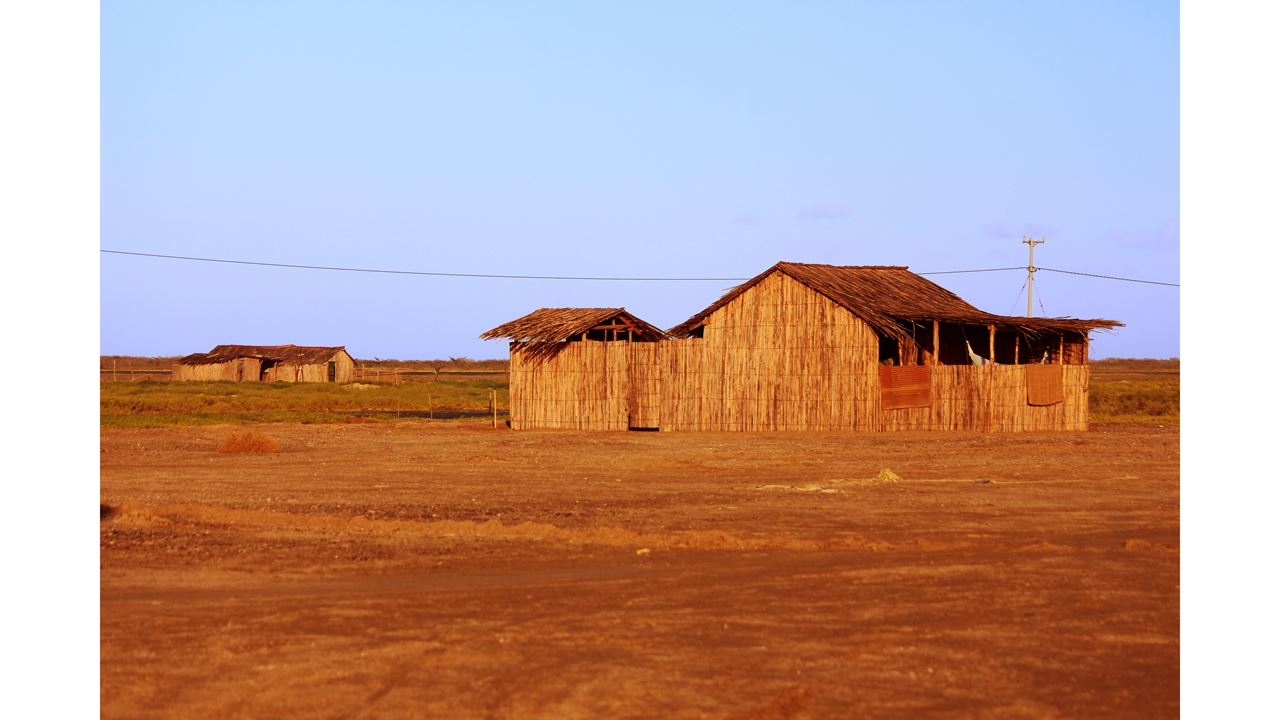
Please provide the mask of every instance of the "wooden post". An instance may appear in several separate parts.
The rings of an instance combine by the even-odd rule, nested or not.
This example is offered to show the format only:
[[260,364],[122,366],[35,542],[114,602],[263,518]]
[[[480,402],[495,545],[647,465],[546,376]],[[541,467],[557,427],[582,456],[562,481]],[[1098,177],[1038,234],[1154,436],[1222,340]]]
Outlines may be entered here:
[[493,423],[493,428],[496,429],[497,427],[497,419],[496,396],[496,389],[491,389],[491,404]]
[[935,319],[933,322],[933,341],[932,364],[935,365],[939,364],[940,342],[940,325],[939,321]]
[[1064,387],[1065,389],[1066,379],[1066,365],[1064,356],[1065,340],[1064,342],[1065,333],[1059,335],[1059,343],[1058,362],[1061,366],[1060,369],[1060,373]]
[[1033,276],[1037,269],[1034,265],[1034,245],[1046,243],[1044,239],[1036,240],[1032,237],[1024,237],[1022,242],[1029,245],[1029,257],[1027,287],[1027,317],[1031,317],[1033,312],[1032,305],[1032,299],[1034,284]]
[[986,378],[987,402],[987,424],[986,431],[990,432],[994,423],[994,392],[995,338],[995,324],[988,325],[989,331],[989,361],[990,367],[986,368],[985,374]]
[[117,366],[117,360],[113,358],[112,369],[112,381],[115,382],[117,381],[117,376],[116,372]]
[[1015,342],[1014,353],[1014,357],[1013,364],[1015,365],[1019,364],[1019,351],[1021,343],[1021,336],[1015,334],[1014,337]]

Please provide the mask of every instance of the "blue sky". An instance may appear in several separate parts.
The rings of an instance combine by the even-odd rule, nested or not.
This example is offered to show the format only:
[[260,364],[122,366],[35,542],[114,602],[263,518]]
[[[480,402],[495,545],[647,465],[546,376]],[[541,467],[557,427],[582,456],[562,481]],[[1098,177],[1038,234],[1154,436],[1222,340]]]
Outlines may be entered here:
[[[1036,261],[1049,268],[1179,282],[1179,29],[1177,2],[1075,3],[586,3],[178,3],[108,2],[101,7],[101,246],[108,249],[284,263],[496,274],[748,277],[781,260],[843,264],[903,264],[921,272],[1026,265],[1025,233],[1046,237]],[[731,282],[619,283],[413,277],[251,267],[105,255],[101,259],[101,350],[104,354],[177,355],[224,343],[344,344],[359,358],[504,357],[505,345],[475,339],[484,330],[541,306],[624,306],[657,326],[673,326],[720,296]],[[1120,319],[1128,327],[1095,336],[1094,357],[1171,357],[1179,354],[1179,289],[1040,272],[1035,314]],[[1024,272],[932,277],[984,310],[1025,313]]]

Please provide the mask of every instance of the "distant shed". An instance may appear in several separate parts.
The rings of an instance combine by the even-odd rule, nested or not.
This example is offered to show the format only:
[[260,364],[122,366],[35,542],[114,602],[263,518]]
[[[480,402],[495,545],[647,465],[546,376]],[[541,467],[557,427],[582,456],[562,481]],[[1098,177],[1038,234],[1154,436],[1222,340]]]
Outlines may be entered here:
[[178,381],[290,382],[350,383],[354,378],[355,362],[344,346],[316,347],[290,345],[268,346],[233,345],[218,345],[208,352],[189,355],[180,359],[173,370],[172,379]]
[[[836,266],[780,262],[735,288],[707,308],[664,333],[620,309],[544,309],[484,333],[482,339],[511,338],[511,427],[536,428],[703,430],[963,430],[986,431],[1084,430],[1088,427],[1088,333],[1122,325],[1114,320],[1001,316],[981,311],[947,290],[901,266]],[[623,322],[648,331],[627,333],[609,328]]]

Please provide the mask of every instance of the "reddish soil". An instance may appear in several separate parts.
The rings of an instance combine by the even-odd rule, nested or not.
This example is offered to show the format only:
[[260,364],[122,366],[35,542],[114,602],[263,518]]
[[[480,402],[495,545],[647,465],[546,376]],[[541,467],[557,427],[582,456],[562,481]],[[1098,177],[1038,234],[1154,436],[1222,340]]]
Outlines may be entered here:
[[[279,440],[278,454],[223,454],[217,447],[236,427],[103,431],[102,499],[117,510],[102,519],[102,699],[104,717],[225,718],[499,718],[1176,717],[1179,712],[1179,435],[1176,427],[1098,427],[1084,434],[731,434],[518,432],[461,424],[254,426]],[[901,481],[875,479],[888,467]]]

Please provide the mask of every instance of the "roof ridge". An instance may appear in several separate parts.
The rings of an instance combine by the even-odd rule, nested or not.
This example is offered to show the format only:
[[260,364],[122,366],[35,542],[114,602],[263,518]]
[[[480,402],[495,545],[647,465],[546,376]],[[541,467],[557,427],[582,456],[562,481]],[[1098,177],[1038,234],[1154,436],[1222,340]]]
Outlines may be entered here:
[[732,288],[718,300],[667,332],[672,337],[684,336],[703,324],[709,316],[775,272],[790,278],[831,301],[865,322],[878,332],[895,337],[909,337],[902,323],[927,319],[984,324],[1005,324],[1031,332],[1054,328],[1077,331],[1114,327],[1121,323],[1107,320],[1081,320],[1070,318],[1018,318],[997,315],[981,310],[953,292],[904,266],[840,266],[827,264],[780,261],[760,274]]

